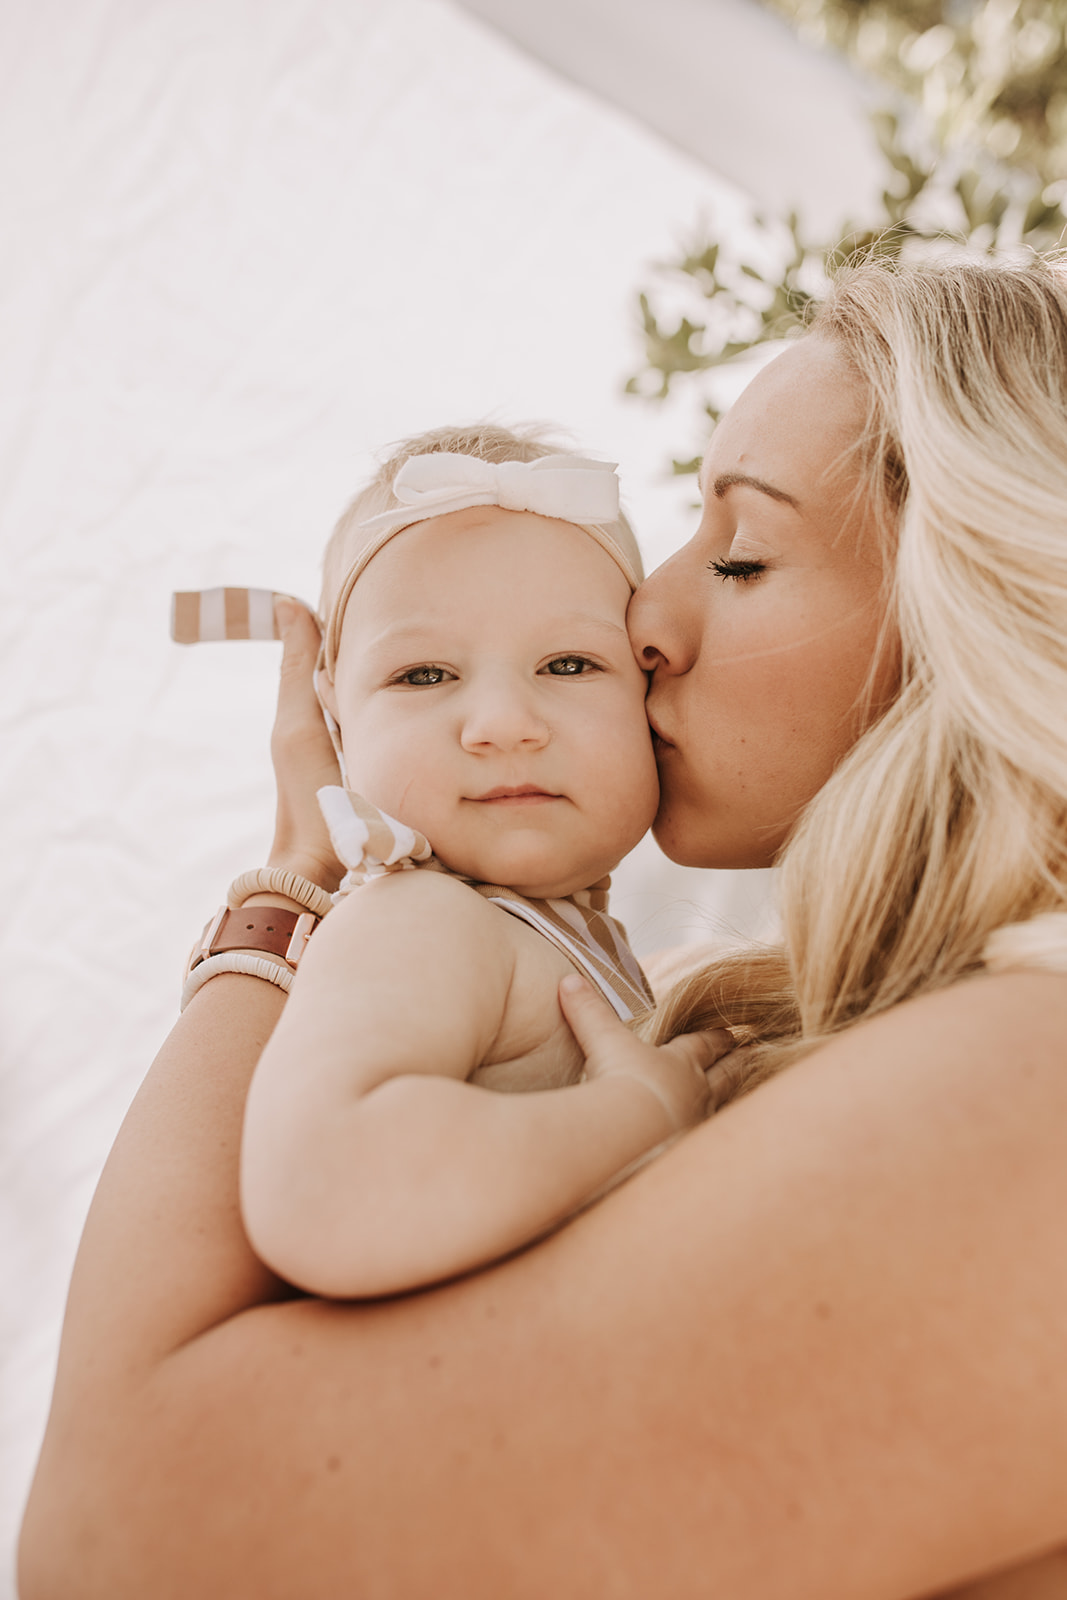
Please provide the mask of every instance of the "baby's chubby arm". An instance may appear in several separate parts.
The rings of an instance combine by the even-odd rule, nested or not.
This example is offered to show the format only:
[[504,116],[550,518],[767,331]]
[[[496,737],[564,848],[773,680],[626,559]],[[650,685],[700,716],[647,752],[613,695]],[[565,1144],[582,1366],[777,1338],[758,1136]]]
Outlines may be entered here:
[[246,1228],[256,1252],[279,1274],[312,1293],[347,1299],[403,1291],[477,1267],[527,1242],[570,1213],[632,1161],[703,1115],[707,1094],[701,1061],[674,1050],[650,1051],[650,1072],[600,1077],[573,1087],[520,1094],[499,1094],[464,1081],[491,1054],[504,1023],[516,962],[515,945],[501,934],[499,912],[457,881],[436,873],[410,872],[375,881],[347,899],[328,917],[309,947],[284,1012],[258,1064],[247,1101],[241,1164],[241,1197]]

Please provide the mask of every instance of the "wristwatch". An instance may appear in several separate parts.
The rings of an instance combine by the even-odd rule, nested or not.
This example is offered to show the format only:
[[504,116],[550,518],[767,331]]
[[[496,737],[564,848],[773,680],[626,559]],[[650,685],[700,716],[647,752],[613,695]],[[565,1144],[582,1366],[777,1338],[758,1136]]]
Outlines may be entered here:
[[250,951],[279,958],[295,971],[310,938],[321,918],[308,911],[300,912],[268,906],[249,906],[233,909],[222,906],[205,928],[200,943],[194,948],[186,970],[186,976],[210,956],[233,951]]

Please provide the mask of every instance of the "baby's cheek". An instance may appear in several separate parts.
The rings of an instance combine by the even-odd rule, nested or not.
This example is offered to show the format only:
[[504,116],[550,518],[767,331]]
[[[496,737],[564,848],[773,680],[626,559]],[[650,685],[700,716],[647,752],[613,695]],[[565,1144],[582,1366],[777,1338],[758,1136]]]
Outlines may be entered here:
[[614,822],[626,836],[625,849],[630,849],[650,827],[658,809],[660,795],[658,775],[650,731],[644,717],[642,704],[641,720],[633,726],[631,735],[617,752],[613,777],[609,792],[613,800]]
[[391,815],[396,816],[402,790],[401,769],[398,762],[392,759],[388,743],[363,726],[350,724],[341,731],[349,787],[373,804]]

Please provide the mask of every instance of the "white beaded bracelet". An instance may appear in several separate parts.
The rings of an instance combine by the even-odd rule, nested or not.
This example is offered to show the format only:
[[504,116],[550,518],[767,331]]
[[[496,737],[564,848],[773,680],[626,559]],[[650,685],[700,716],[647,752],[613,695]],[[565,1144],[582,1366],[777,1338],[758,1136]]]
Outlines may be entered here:
[[317,917],[324,917],[332,908],[334,900],[326,890],[295,873],[284,869],[266,867],[245,872],[235,879],[227,892],[227,907],[239,910],[252,895],[259,893],[271,893],[283,896],[302,906]]
[[180,1002],[180,1010],[184,1011],[195,994],[212,978],[223,973],[236,973],[254,976],[272,983],[288,993],[295,975],[290,968],[266,954],[258,955],[249,951],[235,951],[217,954],[197,964],[186,979]]

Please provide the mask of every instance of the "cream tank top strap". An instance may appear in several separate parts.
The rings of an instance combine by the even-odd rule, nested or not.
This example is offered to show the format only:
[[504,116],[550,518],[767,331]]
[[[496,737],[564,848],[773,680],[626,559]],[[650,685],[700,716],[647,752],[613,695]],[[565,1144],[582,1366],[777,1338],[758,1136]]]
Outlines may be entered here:
[[[600,992],[623,1021],[629,1023],[655,1003],[648,982],[628,944],[624,928],[607,911],[609,879],[562,899],[531,900],[504,886],[486,884],[465,877],[460,880],[501,909],[527,923],[563,953]],[[418,869],[446,871],[421,833],[392,818],[350,790],[331,785],[318,790],[319,803],[337,855],[348,870],[334,899],[339,899],[371,879],[397,871]]]

